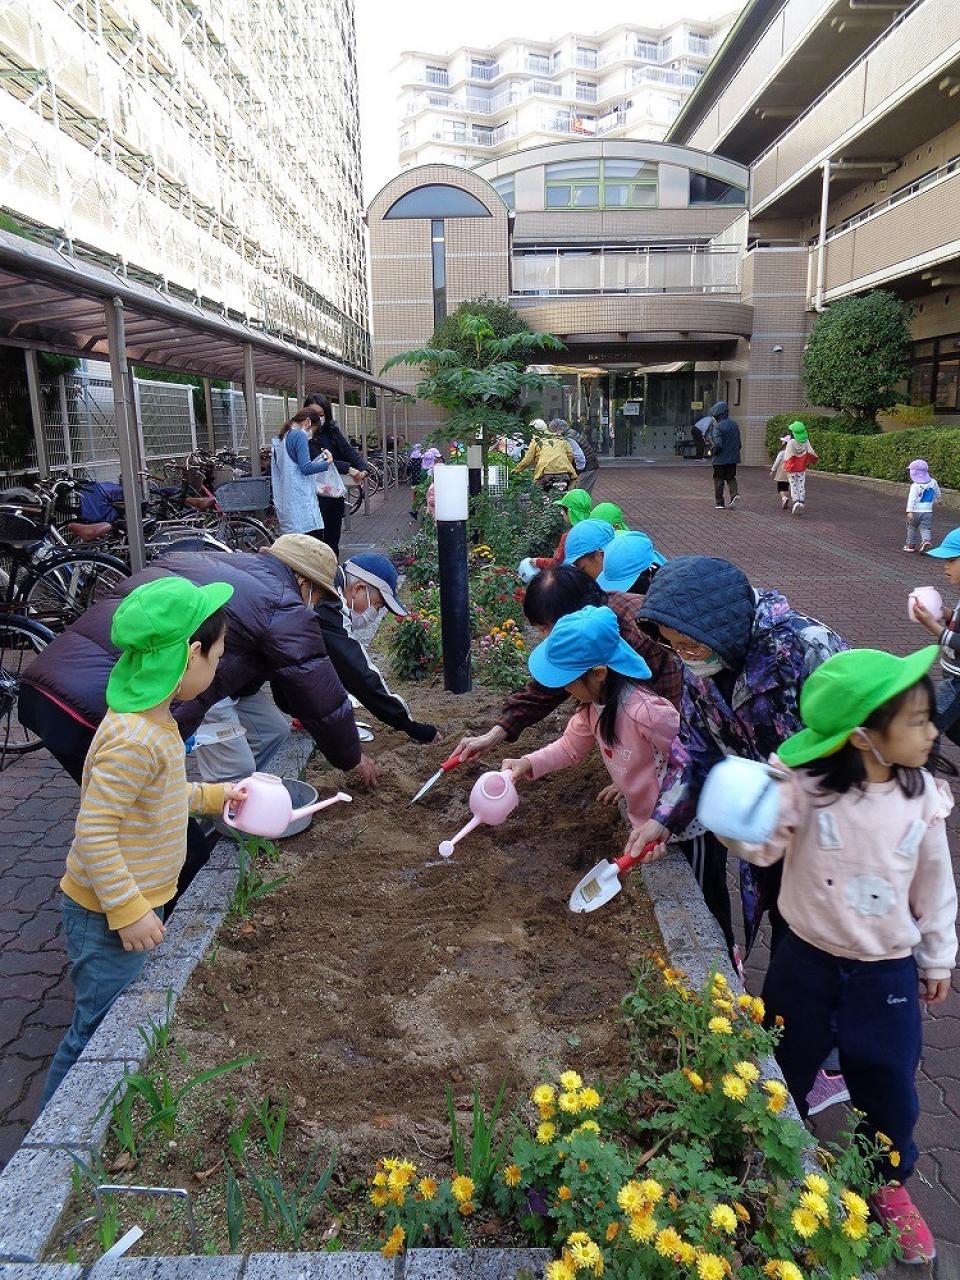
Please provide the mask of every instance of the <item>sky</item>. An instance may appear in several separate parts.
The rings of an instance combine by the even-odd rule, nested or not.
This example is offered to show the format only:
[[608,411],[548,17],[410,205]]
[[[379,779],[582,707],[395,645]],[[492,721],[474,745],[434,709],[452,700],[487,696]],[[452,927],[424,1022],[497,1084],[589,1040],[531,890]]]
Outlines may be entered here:
[[642,9],[623,0],[593,0],[586,6],[579,0],[482,0],[475,8],[447,0],[355,0],[365,204],[399,171],[397,81],[392,71],[403,51],[414,48],[429,52],[447,52],[466,44],[489,45],[507,37],[551,39],[568,31],[599,32],[623,21],[646,21],[662,26],[683,16],[702,20],[736,7],[736,0],[726,5],[722,0],[661,0]]

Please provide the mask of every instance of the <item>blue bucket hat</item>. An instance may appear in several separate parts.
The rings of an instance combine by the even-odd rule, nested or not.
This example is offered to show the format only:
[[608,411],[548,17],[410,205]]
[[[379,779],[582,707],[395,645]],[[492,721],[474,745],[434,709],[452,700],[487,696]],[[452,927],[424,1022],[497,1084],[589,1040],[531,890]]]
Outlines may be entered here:
[[613,526],[605,520],[591,518],[582,521],[570,529],[565,544],[564,564],[572,564],[582,556],[601,550],[607,546],[616,536]]
[[949,532],[938,547],[928,550],[925,554],[931,557],[942,559],[951,559],[960,557],[960,527]]
[[578,679],[594,667],[605,666],[632,679],[648,679],[651,673],[647,663],[621,638],[617,617],[609,607],[589,606],[559,619],[547,639],[533,650],[528,659],[529,670],[536,681],[547,688],[560,688]]
[[397,598],[398,576],[396,569],[387,557],[379,553],[369,552],[352,556],[342,567],[345,574],[376,588],[380,593],[387,608],[393,613],[399,616],[407,616],[407,611]]
[[639,576],[653,565],[659,566],[666,563],[666,559],[657,551],[648,535],[641,531],[627,531],[619,535],[605,548],[603,569],[596,582],[603,591],[628,592]]

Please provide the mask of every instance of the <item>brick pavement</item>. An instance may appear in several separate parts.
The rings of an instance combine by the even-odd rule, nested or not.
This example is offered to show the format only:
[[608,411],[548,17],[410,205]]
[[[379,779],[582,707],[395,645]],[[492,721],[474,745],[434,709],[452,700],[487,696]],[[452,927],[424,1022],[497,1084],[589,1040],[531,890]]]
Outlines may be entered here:
[[[942,586],[936,566],[903,555],[902,502],[862,487],[812,476],[809,480],[807,512],[801,521],[780,514],[773,484],[764,470],[742,471],[743,507],[733,511],[714,511],[709,467],[691,463],[685,465],[603,469],[594,497],[619,502],[631,527],[646,529],[667,556],[708,551],[740,563],[756,585],[781,588],[794,604],[837,628],[852,644],[875,644],[903,654],[925,642],[925,633],[907,620],[905,605],[910,588],[930,582]],[[9,1157],[32,1117],[46,1064],[69,1014],[70,992],[60,941],[55,892],[75,806],[76,788],[42,752],[0,774],[0,822],[5,838],[0,849],[0,974],[4,995],[0,1040],[0,1161]],[[954,976],[954,992],[941,1014],[925,1015],[925,1051],[920,1080],[922,1111],[917,1137],[923,1153],[913,1188],[941,1243],[937,1275],[943,1280],[960,1280],[960,981]],[[407,529],[406,491],[378,502],[368,518],[357,516],[344,536],[344,551],[390,541]],[[766,958],[761,946],[751,967],[750,983],[756,986]],[[960,850],[960,816],[954,814],[949,823],[954,850]],[[955,522],[952,513],[938,514],[936,529],[940,535]]]

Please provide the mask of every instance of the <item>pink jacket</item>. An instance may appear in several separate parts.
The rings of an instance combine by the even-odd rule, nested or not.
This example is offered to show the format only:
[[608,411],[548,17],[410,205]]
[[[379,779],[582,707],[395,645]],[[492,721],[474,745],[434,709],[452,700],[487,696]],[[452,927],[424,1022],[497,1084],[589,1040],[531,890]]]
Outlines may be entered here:
[[635,829],[649,819],[659,795],[660,782],[673,741],[679,729],[679,713],[671,702],[638,685],[623,700],[616,719],[616,743],[609,747],[598,735],[599,712],[595,705],[584,705],[571,717],[561,738],[526,756],[532,765],[534,779],[585,761],[596,741],[611,779],[626,799],[630,823]]
[[727,842],[732,851],[756,866],[785,860],[778,905],[792,931],[811,945],[838,957],[868,961],[903,958],[913,952],[922,977],[948,978],[957,958],[957,898],[944,820],[954,806],[949,787],[924,773],[924,792],[908,800],[895,780],[826,800],[818,794],[818,780],[798,769],[784,786],[779,826],[768,844],[761,846]]

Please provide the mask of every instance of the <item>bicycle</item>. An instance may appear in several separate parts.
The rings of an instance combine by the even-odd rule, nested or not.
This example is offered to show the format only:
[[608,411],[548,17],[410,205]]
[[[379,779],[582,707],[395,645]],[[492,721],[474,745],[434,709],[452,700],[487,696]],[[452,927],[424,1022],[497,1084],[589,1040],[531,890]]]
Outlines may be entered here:
[[13,613],[0,614],[0,768],[5,763],[7,756],[19,757],[42,746],[42,739],[20,723],[17,712],[21,677],[33,658],[54,639],[53,633],[37,622]]

